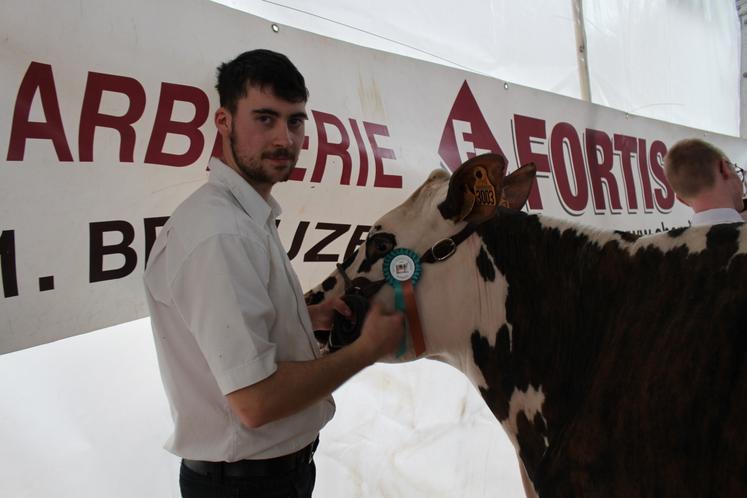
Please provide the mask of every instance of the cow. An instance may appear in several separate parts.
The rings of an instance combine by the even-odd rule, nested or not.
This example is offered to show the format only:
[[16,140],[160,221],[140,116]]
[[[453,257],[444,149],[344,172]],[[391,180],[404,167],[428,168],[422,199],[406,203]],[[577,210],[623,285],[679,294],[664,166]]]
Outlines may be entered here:
[[319,286],[306,293],[309,304],[342,295],[357,316],[350,323],[341,318],[329,338],[327,348],[344,346],[356,337],[370,300],[392,309],[406,282],[392,281],[392,253],[409,255],[420,280],[408,284],[413,295],[406,310],[409,334],[402,350],[385,361],[398,362],[427,358],[447,362],[468,377],[508,435],[517,452],[527,494],[547,498],[594,497],[747,497],[747,229],[743,223],[683,228],[640,238],[627,232],[601,230],[522,211],[534,182],[535,168],[531,163],[506,176],[506,161],[501,155],[487,154],[469,159],[452,174],[436,170],[407,200],[374,223],[363,246]]

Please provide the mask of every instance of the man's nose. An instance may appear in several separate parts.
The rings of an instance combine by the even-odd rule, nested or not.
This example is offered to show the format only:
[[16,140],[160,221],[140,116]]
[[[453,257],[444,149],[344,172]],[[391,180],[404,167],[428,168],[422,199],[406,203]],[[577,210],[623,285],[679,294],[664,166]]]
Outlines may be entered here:
[[273,144],[277,147],[288,147],[294,144],[295,137],[286,123],[282,123],[277,125],[275,131],[273,139]]

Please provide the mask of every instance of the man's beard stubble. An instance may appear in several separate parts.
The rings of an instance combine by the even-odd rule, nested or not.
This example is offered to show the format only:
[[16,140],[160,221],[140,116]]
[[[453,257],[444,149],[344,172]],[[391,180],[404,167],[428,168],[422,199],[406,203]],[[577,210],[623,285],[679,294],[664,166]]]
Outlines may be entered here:
[[295,167],[298,158],[289,150],[285,148],[280,148],[270,152],[263,152],[260,156],[260,160],[252,160],[247,163],[241,159],[236,150],[235,145],[235,134],[232,129],[229,137],[231,150],[235,163],[244,176],[250,181],[260,184],[273,184],[275,183],[261,167],[260,161],[263,159],[290,159],[291,165],[287,172],[277,182],[284,182],[288,180]]

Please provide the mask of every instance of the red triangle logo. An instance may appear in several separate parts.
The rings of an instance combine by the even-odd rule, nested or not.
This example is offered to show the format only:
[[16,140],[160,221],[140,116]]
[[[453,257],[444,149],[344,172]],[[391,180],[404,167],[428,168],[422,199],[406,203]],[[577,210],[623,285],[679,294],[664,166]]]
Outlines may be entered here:
[[492,133],[470,89],[466,79],[457,96],[446,122],[439,147],[439,155],[446,166],[453,172],[466,160],[480,154],[490,152],[505,156]]

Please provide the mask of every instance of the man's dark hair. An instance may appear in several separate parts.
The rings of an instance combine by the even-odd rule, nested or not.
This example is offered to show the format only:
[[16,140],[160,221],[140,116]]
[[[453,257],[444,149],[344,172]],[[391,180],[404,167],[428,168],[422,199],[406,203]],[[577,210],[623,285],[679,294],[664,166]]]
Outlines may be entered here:
[[220,105],[235,113],[238,100],[246,95],[250,87],[265,89],[269,88],[277,97],[290,102],[307,102],[309,94],[303,76],[285,55],[265,49],[257,49],[242,53],[231,61],[220,65],[217,69],[217,82],[216,86],[220,99]]

